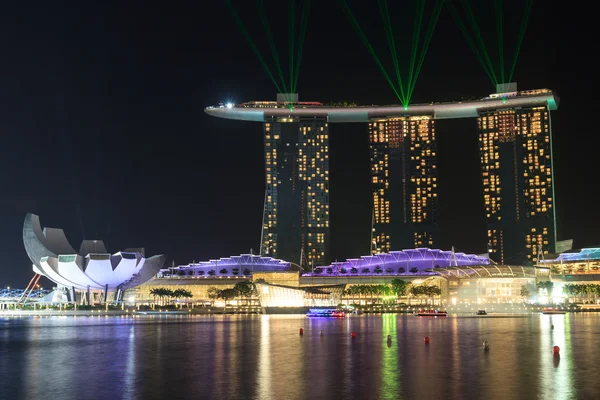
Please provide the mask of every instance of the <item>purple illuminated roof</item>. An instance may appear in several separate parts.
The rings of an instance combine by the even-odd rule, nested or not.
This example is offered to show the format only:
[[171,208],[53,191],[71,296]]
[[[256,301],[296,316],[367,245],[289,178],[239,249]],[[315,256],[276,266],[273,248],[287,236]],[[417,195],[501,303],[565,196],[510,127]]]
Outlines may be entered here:
[[[291,267],[290,262],[288,262],[270,257],[247,254],[241,254],[243,255],[217,259],[185,265],[181,265],[173,269],[174,274],[191,275],[208,275],[211,270],[215,272],[215,275],[225,276],[242,275],[245,269],[252,271],[286,271]],[[171,269],[164,269],[160,272],[169,273]],[[224,270],[227,272],[220,272]]]
[[584,248],[578,251],[572,251],[560,253],[556,259],[552,259],[540,260],[540,263],[546,263],[569,262],[575,262],[577,261],[584,262],[592,260],[600,260],[600,248]]
[[438,249],[418,248],[360,257],[356,259],[349,259],[343,262],[335,262],[328,266],[316,267],[314,271],[303,276],[321,276],[345,274],[350,275],[393,275],[409,273],[431,273],[435,268],[453,266],[489,265],[489,258],[460,252],[444,251]]

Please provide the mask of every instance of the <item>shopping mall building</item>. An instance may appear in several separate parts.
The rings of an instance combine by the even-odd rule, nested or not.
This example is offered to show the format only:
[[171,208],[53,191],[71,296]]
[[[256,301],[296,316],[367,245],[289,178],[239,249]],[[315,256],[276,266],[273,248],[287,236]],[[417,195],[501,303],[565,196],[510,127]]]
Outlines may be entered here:
[[[521,288],[525,285],[535,285],[536,280],[548,280],[550,267],[516,266],[495,264],[486,256],[423,248],[366,256],[315,268],[310,271],[305,271],[295,264],[269,257],[246,254],[175,267],[161,270],[154,279],[136,288],[127,296],[137,303],[152,302],[151,289],[160,287],[175,290],[181,288],[192,291],[192,303],[224,305],[224,301],[209,297],[211,287],[220,290],[233,288],[237,282],[252,281],[256,284],[260,304],[264,307],[289,306],[301,307],[312,306],[331,306],[343,303],[369,304],[376,300],[377,295],[349,295],[347,289],[358,285],[365,286],[390,285],[394,279],[400,279],[414,285],[437,286],[442,294],[433,299],[426,300],[444,304],[473,303],[499,303],[522,302]],[[397,302],[421,303],[427,299],[408,295]]]

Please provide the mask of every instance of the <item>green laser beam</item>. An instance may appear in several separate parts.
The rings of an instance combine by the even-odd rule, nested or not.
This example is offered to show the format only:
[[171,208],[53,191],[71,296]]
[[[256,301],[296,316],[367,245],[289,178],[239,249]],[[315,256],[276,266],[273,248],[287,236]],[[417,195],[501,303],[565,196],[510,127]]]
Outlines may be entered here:
[[281,67],[280,61],[275,44],[271,29],[269,24],[265,6],[264,5],[264,0],[258,0],[257,3],[263,26],[268,39],[272,54],[283,88],[287,93],[287,88],[283,74],[283,71]]
[[430,43],[434,32],[437,25],[442,8],[443,8],[444,0],[436,0],[436,1],[428,26],[424,39],[423,45],[421,49],[421,53],[413,80],[409,89],[408,100],[410,101],[419,75]]
[[447,2],[448,8],[457,23],[467,42],[469,46],[472,50],[493,85],[495,85],[495,79],[487,64],[484,61],[482,56],[476,46],[473,39],[470,35],[458,13],[458,12],[454,7],[451,2]]
[[344,0],[337,0],[340,2],[347,17],[350,21],[352,25],[370,54],[394,92],[399,100],[402,102],[402,98],[396,89],[392,81],[389,77],[382,64],[373,49],[370,43],[361,28],[360,25],[352,13],[346,1]]
[[231,0],[227,0],[227,5],[236,23],[246,38],[253,51],[259,60],[259,61],[264,68],[270,78],[279,92],[281,93],[281,89],[261,54],[256,45],[252,39],[243,23],[236,12],[231,2]]
[[395,71],[402,98],[401,101],[403,105],[407,105],[406,96],[404,89],[404,85],[401,76],[396,48],[391,21],[389,13],[389,9],[387,5],[387,0],[378,0],[379,9],[383,21],[384,28],[388,42],[388,46],[391,53]]
[[296,92],[300,66],[303,51],[304,41],[307,29],[309,16],[310,13],[311,1],[307,0],[304,4],[302,12],[300,31],[299,37],[297,54],[296,59],[295,74],[292,86],[292,93]]
[[514,72],[516,66],[517,60],[520,50],[524,36],[526,28],[533,4],[533,0],[528,0],[526,6],[525,5],[524,17],[521,25],[517,42],[517,45],[510,73],[508,82],[511,82]]
[[[290,86],[294,79],[294,70],[295,36],[295,0],[290,0],[289,13],[289,36],[290,46],[289,50],[290,64]],[[290,97],[290,102],[292,100]]]
[[496,16],[496,27],[498,42],[499,59],[501,83],[509,83],[505,81],[504,49],[503,38],[503,29],[502,0],[495,0],[494,5]]
[[492,65],[492,63],[485,46],[481,32],[478,26],[471,8],[469,4],[468,0],[463,0],[462,4],[467,13],[472,28],[475,33],[475,37],[480,46],[483,55],[488,64],[490,70],[494,78],[495,83],[498,84],[498,80]]
[[420,39],[421,28],[425,5],[424,0],[418,0],[415,11],[415,23],[413,31],[412,46],[410,58],[409,70],[408,87],[408,101],[410,101],[410,89],[412,85],[413,79],[414,74],[417,51]]

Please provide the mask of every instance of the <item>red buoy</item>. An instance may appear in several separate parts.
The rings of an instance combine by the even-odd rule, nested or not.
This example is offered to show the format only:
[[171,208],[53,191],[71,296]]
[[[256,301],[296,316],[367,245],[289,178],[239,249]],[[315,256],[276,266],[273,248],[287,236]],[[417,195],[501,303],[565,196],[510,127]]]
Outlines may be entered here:
[[301,335],[303,335],[303,331],[304,333],[303,328],[300,328],[299,333]]
[[429,344],[430,340],[429,337],[425,337],[424,339],[424,343]]
[[559,346],[553,346],[553,352],[554,354],[558,354],[560,351],[560,350]]
[[356,338],[356,332],[352,331],[354,332],[351,332],[351,336],[352,338]]

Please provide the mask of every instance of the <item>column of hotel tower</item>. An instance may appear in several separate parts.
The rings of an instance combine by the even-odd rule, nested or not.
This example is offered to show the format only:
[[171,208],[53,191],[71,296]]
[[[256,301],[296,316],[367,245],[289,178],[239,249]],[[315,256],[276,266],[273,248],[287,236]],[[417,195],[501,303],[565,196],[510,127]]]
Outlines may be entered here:
[[429,116],[415,116],[411,117],[391,118],[374,120],[369,123],[370,159],[372,179],[373,197],[373,253],[385,252],[409,248],[434,247],[438,245],[438,229],[437,164],[434,119]]
[[303,266],[324,265],[329,261],[329,187],[328,124],[324,118],[275,118],[264,124],[266,189],[266,196],[263,232],[262,254],[297,263]]
[[[499,110],[483,113],[478,117],[479,139],[487,230],[488,249],[492,260],[500,263],[515,264],[526,262],[534,263],[544,254],[554,252],[556,239],[551,142],[550,114],[547,107],[536,107],[532,108]],[[540,247],[543,254],[539,254]]]

